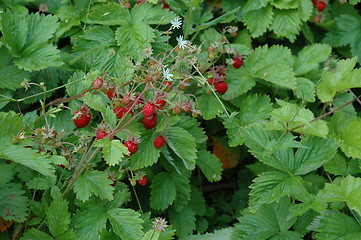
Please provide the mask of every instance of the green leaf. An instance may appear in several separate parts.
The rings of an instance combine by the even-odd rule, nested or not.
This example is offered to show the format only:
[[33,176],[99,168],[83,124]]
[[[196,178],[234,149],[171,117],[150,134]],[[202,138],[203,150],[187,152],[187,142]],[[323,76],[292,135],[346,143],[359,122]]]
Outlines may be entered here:
[[[131,168],[135,170],[137,169],[141,169],[145,167],[150,166],[157,162],[159,158],[161,149],[158,149],[154,147],[153,143],[155,136],[151,133],[142,136],[142,140],[140,144],[137,152],[131,156]],[[166,147],[165,145],[164,148]]]
[[140,214],[131,209],[125,209],[115,208],[117,209],[112,209],[108,211],[107,210],[106,216],[109,220],[112,226],[115,233],[122,239],[137,240],[141,239],[144,234],[142,230],[142,225],[143,221],[140,217]]
[[47,224],[52,235],[56,238],[60,237],[63,233],[69,229],[69,225],[71,221],[70,214],[68,211],[68,202],[65,200],[60,198],[54,200],[47,209],[46,212],[47,220]]
[[223,228],[219,230],[217,230],[212,233],[193,235],[182,238],[179,240],[221,240],[219,239],[226,240],[233,240],[235,236],[234,235],[234,228],[232,227],[226,227],[228,228]]
[[189,205],[188,204],[189,200],[190,202],[191,194],[191,190],[190,179],[189,181],[191,171],[187,171],[183,170],[184,171],[180,173],[182,174],[177,174],[174,172],[171,174],[173,182],[175,183],[176,189],[176,198],[174,202],[174,206],[175,210],[181,212],[184,207]]
[[51,188],[56,182],[56,178],[52,178],[48,177],[45,178],[41,177],[37,177],[32,179],[26,183],[26,186],[31,189],[44,190]]
[[289,230],[295,222],[297,218],[290,218],[289,208],[293,205],[288,198],[282,198],[278,203],[268,204],[263,205],[258,211],[253,214],[242,216],[244,217],[239,218],[240,223],[236,227],[242,234],[242,239],[251,239],[255,240],[262,239],[284,239],[301,240],[303,235],[297,232],[293,232]]
[[338,91],[339,92],[346,90],[350,88],[356,88],[361,87],[361,84],[359,80],[359,77],[361,73],[361,69],[357,69],[353,70],[356,64],[357,58],[358,57],[354,57],[350,59],[340,60],[332,64],[337,64],[333,68],[335,69],[327,69],[323,70],[321,78],[322,80],[320,84],[316,88],[319,99],[323,102],[331,102]]
[[[273,10],[271,5],[267,5],[264,7],[260,5],[256,8],[258,9],[246,10],[244,8],[243,17],[243,21],[247,28],[250,32],[252,37],[255,38],[260,36],[266,32],[268,27],[271,25],[273,18]],[[252,2],[256,2],[258,1],[254,1]]]
[[197,154],[197,158],[196,162],[199,167],[210,183],[211,182],[217,181],[221,180],[222,171],[223,171],[221,162],[220,161],[216,156],[205,150],[199,150]]
[[129,154],[127,147],[123,146],[125,145],[120,142],[120,140],[111,140],[108,138],[105,138],[101,139],[96,142],[96,146],[101,147],[102,147],[102,152],[104,156],[104,158],[108,165],[113,166],[118,165],[123,160],[124,156],[124,155]]
[[99,233],[102,229],[106,229],[107,219],[106,215],[106,211],[103,207],[96,205],[90,205],[88,209],[86,211],[78,213],[75,218],[75,226],[77,237],[78,235],[78,240],[100,239],[99,238]]
[[[262,205],[262,204],[275,202],[285,196],[292,196],[301,195],[296,192],[302,192],[302,189],[298,186],[302,183],[302,179],[298,177],[293,179],[289,174],[283,172],[277,171],[266,171],[268,172],[261,173],[258,177],[254,179],[254,183],[250,185],[251,191],[249,194],[250,196],[250,201],[249,203],[251,211],[257,211]],[[304,198],[300,196],[299,200]]]
[[84,95],[84,99],[87,105],[91,108],[97,111],[101,111],[101,110],[106,107],[103,105],[105,105],[102,97],[98,95],[95,95],[89,92],[88,92]]
[[130,56],[137,61],[143,56],[143,49],[147,47],[151,47],[150,42],[152,42],[155,37],[155,33],[153,28],[151,28],[148,24],[141,22],[137,22],[139,23],[134,23],[126,25],[119,27],[116,31],[116,39],[119,46],[121,46],[124,53]]
[[297,5],[298,1],[286,0],[277,0],[273,1],[269,1],[271,2],[269,3],[278,9],[292,9],[297,7]]
[[87,22],[89,23],[105,25],[122,25],[127,23],[130,19],[129,13],[128,9],[127,9],[120,4],[109,2],[109,3],[97,5],[91,8],[91,10],[87,16]]
[[244,95],[239,98],[241,99],[237,99],[237,103],[240,107],[239,112],[239,118],[243,125],[248,125],[269,118],[270,114],[271,113],[273,109],[272,105],[271,100],[267,95],[263,95],[253,94],[255,95],[247,94],[249,95]]
[[339,212],[333,212],[321,217],[321,216],[315,219],[319,221],[319,226],[314,230],[318,233],[315,236],[317,240],[334,240],[343,239],[348,240],[357,239],[361,238],[361,227],[354,218],[351,217]]
[[40,240],[53,240],[53,238],[46,233],[38,230],[35,228],[29,228],[24,234],[21,240],[35,240],[33,239]]
[[331,53],[331,47],[327,44],[322,44],[316,43],[318,44],[309,45],[305,47],[298,53],[298,57],[294,67],[296,76],[297,75],[302,75],[319,68],[319,64],[327,59]]
[[14,165],[12,164],[0,164],[0,183],[5,183],[3,184],[10,182],[13,178],[15,174],[14,167]]
[[334,157],[340,144],[337,141],[318,137],[312,136],[306,139],[301,143],[308,148],[302,148],[298,149],[295,155],[295,168],[294,175],[303,175],[308,173],[317,169]]
[[50,156],[42,155],[36,151],[19,145],[10,145],[6,146],[0,147],[0,158],[12,161],[25,166],[34,170],[46,176],[54,176],[54,168],[51,163],[58,158],[54,156]]
[[203,128],[199,126],[202,124],[194,118],[190,118],[185,116],[181,116],[179,121],[173,126],[176,126],[182,128],[186,130],[192,135],[196,142],[197,143],[201,143],[205,142],[208,138]]
[[323,41],[335,47],[340,47],[348,45],[351,47],[351,52],[353,56],[358,56],[360,62],[361,53],[361,49],[359,44],[361,37],[361,30],[360,32],[361,24],[361,17],[358,15],[347,14],[343,14],[335,18],[335,25],[330,31],[326,33],[326,36]]
[[314,6],[311,1],[298,1],[299,6],[298,7],[299,14],[302,21],[307,21],[311,16],[312,15]]
[[235,147],[243,144],[243,140],[240,134],[241,131],[243,131],[243,128],[241,128],[242,123],[241,121],[235,113],[232,113],[230,117],[224,118],[223,124],[227,130],[227,132],[226,132],[229,139],[229,143],[228,143],[230,147]]
[[159,240],[160,234],[160,232],[158,231],[153,230],[149,230],[149,232],[148,230],[142,239],[143,240]]
[[324,169],[328,172],[332,174],[337,175],[346,176],[347,170],[347,164],[345,159],[341,154],[337,153],[330,159],[330,160],[323,165]]
[[252,77],[257,79],[258,78],[275,85],[275,86],[284,88],[295,89],[296,87],[296,81],[295,74],[290,66],[292,66],[292,57],[291,53],[289,49],[285,47],[277,45],[271,46],[270,48],[266,45],[256,48],[244,61],[245,67]]
[[203,196],[201,191],[197,188],[193,186],[191,188],[190,200],[188,204],[194,213],[199,216],[204,216],[206,213],[206,205],[204,196]]
[[0,112],[0,130],[1,134],[0,139],[0,146],[3,146],[7,144],[11,143],[13,137],[17,135],[23,128],[23,116],[12,111],[8,111],[10,112]]
[[230,68],[225,72],[227,76],[228,89],[226,93],[222,97],[226,100],[230,100],[235,98],[242,94],[247,92],[253,88],[256,84],[256,82],[250,75],[246,68],[242,68],[236,69],[232,67],[233,68]]
[[342,140],[341,149],[345,154],[346,156],[354,158],[361,158],[361,138],[360,134],[354,134],[360,132],[361,130],[361,118],[357,118],[357,119],[348,124],[343,130],[340,135],[340,139]]
[[25,79],[29,78],[29,74],[15,66],[3,66],[1,67],[0,68],[0,77],[1,75],[0,84],[0,89],[5,89],[16,90],[16,89],[21,87],[20,83]]
[[177,231],[176,232],[177,236],[181,238],[192,233],[195,228],[196,228],[195,221],[196,221],[195,214],[190,208],[186,206],[179,212],[177,211],[173,208],[170,209],[169,214],[170,223],[175,227]]
[[[302,22],[296,9],[283,10],[279,10],[277,9],[273,11],[274,13],[273,22],[270,28],[279,37],[284,37],[288,39],[292,42],[296,41],[296,37],[299,32],[300,31]],[[294,4],[297,1],[293,1]]]
[[335,183],[330,184],[326,184],[324,189],[319,192],[316,197],[321,201],[330,202],[346,202],[349,208],[355,211],[359,214],[361,214],[361,203],[359,200],[361,197],[360,186],[361,188],[361,178],[357,178],[350,176],[345,177],[339,184]]
[[89,80],[88,82],[85,73],[81,71],[77,71],[79,72],[74,72],[72,76],[70,77],[68,81],[68,85],[66,86],[66,90],[69,95],[70,96],[74,96],[83,92],[87,89],[90,88],[92,83]]
[[143,22],[149,24],[154,24],[159,25],[170,24],[170,23],[176,16],[174,12],[172,11],[166,11],[162,9],[162,5],[160,4],[155,5],[147,3],[142,3],[144,4],[139,4],[134,6],[131,11],[131,15],[132,23]]
[[76,180],[74,184],[74,191],[76,194],[76,198],[84,202],[88,200],[92,195],[98,196],[103,199],[112,200],[114,196],[112,196],[114,188],[109,185],[113,182],[108,178],[108,175],[103,172],[94,170],[79,176]]
[[170,127],[168,130],[166,142],[176,155],[181,158],[183,162],[185,167],[189,170],[191,170],[195,168],[196,158],[196,154],[197,150],[195,140],[191,134],[187,131],[181,128],[177,127]]
[[18,67],[28,71],[35,70],[39,70],[53,66],[60,66],[62,62],[59,56],[59,51],[53,46],[47,43],[49,39],[53,36],[58,27],[57,17],[51,15],[27,14],[19,14],[8,11],[2,15],[0,24],[2,29],[3,37],[3,41],[6,47],[10,50],[11,54],[15,57],[14,62]]
[[26,191],[23,191],[21,185],[13,183],[7,184],[0,183],[0,190],[1,193],[0,198],[0,216],[6,221],[24,222],[26,220],[28,207],[28,199],[23,195]]
[[277,100],[277,102],[282,108],[275,109],[271,114],[271,119],[272,121],[268,124],[267,129],[280,130],[291,130],[302,134],[306,134],[313,135],[321,137],[326,137],[328,133],[328,129],[327,124],[324,120],[320,120],[314,121],[314,115],[309,109],[303,108],[297,105],[292,103],[288,103],[281,100]]
[[220,104],[217,98],[212,94],[211,95],[207,94],[202,94],[202,95],[198,97],[198,107],[201,112],[202,116],[205,120],[209,120],[214,118],[219,115],[223,112],[223,109]]
[[315,88],[315,84],[310,80],[306,78],[298,77],[297,76],[296,81],[297,87],[293,91],[296,97],[303,100],[307,102],[314,102],[315,100],[315,93],[316,89]]
[[154,178],[152,182],[151,189],[151,193],[150,204],[153,209],[163,210],[173,203],[176,197],[176,186],[170,174],[165,172],[161,172],[163,173],[158,173]]

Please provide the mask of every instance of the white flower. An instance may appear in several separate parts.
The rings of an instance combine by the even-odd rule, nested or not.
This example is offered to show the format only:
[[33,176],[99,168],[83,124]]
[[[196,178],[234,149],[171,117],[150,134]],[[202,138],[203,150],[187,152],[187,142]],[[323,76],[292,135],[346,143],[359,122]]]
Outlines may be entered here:
[[168,68],[164,69],[163,70],[163,74],[165,78],[169,81],[173,81],[172,76],[173,78],[173,74],[170,73],[170,69]]
[[176,17],[170,22],[172,26],[172,29],[178,29],[180,28],[182,24],[182,20],[177,17]]
[[187,47],[186,45],[188,42],[188,40],[183,40],[183,36],[181,35],[178,37],[176,37],[177,42],[178,40],[178,45],[180,49],[183,49]]

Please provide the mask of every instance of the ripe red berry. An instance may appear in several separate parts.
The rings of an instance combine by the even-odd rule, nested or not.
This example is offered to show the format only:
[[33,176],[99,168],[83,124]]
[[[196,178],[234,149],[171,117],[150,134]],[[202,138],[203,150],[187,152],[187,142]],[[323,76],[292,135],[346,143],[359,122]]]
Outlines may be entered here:
[[165,106],[166,102],[164,99],[158,99],[155,103],[156,108],[161,108]]
[[157,124],[157,117],[155,116],[153,116],[149,118],[143,118],[142,122],[145,129],[149,130],[150,129],[154,128]]
[[240,58],[233,58],[234,64],[233,62],[233,67],[237,69],[238,69],[242,66],[243,62],[244,61]]
[[111,186],[115,186],[117,182],[117,180],[115,179],[110,179],[114,182],[109,185]]
[[128,114],[132,115],[134,112],[132,111],[127,112],[129,111],[128,110],[130,109],[123,107],[115,107],[117,108],[113,108],[115,109],[113,110],[117,117],[117,118],[121,118],[121,117],[128,112],[128,113]]
[[208,79],[208,83],[211,85],[213,85],[215,83],[216,79],[212,77]]
[[115,94],[113,90],[109,90],[107,94],[108,98],[111,99],[115,98],[116,95]]
[[163,136],[159,136],[155,138],[153,144],[155,148],[160,148],[164,146],[165,142],[165,140]]
[[145,186],[147,184],[147,180],[146,176],[141,177],[143,178],[137,180],[140,185]]
[[316,4],[316,6],[318,10],[319,11],[323,11],[326,7],[326,3],[322,1],[318,1]]
[[73,121],[76,127],[78,128],[82,128],[88,125],[91,120],[91,115],[88,108],[88,110],[81,109],[81,110],[75,112],[74,116],[73,117]]
[[138,148],[138,145],[135,143],[131,141],[126,141],[124,145],[126,146],[130,154],[126,156],[134,155],[133,154],[137,152]]
[[103,84],[103,80],[100,78],[98,78],[94,80],[93,85],[93,89],[100,89],[101,88]]
[[226,82],[222,81],[218,82],[217,81],[214,85],[217,92],[222,95],[225,94],[228,89],[228,84]]
[[168,4],[164,4],[162,8],[163,9],[169,9],[170,11],[170,6]]
[[137,5],[141,4],[143,2],[141,1],[137,1],[136,4]]
[[143,110],[143,114],[145,118],[149,118],[149,117],[153,116],[154,112],[155,112],[155,108],[154,104],[150,103],[148,103],[144,105]]
[[108,134],[104,131],[101,130],[97,131],[96,135],[96,139],[101,139],[107,136]]

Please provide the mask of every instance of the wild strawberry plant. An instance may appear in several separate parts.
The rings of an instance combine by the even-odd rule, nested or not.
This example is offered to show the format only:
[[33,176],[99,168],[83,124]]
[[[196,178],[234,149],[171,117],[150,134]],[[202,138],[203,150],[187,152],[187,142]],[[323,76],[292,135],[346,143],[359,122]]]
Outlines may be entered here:
[[6,239],[122,239],[148,240],[185,239],[357,239],[361,237],[360,172],[359,161],[361,157],[360,118],[360,69],[358,63],[358,28],[360,15],[357,8],[358,1],[237,1],[225,0],[220,3],[195,0],[169,1],[31,1],[0,3],[0,77],[0,144],[0,237]]

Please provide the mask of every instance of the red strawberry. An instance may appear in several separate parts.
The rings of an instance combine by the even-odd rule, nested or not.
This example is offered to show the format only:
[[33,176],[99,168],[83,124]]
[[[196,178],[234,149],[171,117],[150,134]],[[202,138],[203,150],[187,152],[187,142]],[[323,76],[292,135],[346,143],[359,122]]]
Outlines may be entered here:
[[214,85],[217,92],[222,95],[225,94],[228,89],[228,84],[226,82],[222,81],[218,82],[217,81]]
[[157,117],[155,116],[150,117],[152,118],[143,118],[142,122],[145,129],[149,130],[150,129],[154,128],[157,124]]
[[311,0],[314,5],[316,5],[318,1],[319,0]]
[[98,78],[94,80],[93,85],[93,89],[97,89],[101,88],[103,84],[103,80],[100,78]]
[[155,138],[153,144],[155,148],[160,148],[164,146],[165,142],[165,140],[163,136],[159,136]]
[[109,90],[107,94],[108,98],[111,99],[115,98],[115,94],[113,90]]
[[164,4],[162,8],[163,9],[169,9],[170,11],[170,6],[168,4]]
[[114,182],[109,185],[111,186],[115,186],[117,182],[117,180],[115,179],[110,179]]
[[137,152],[138,148],[138,145],[135,143],[131,141],[126,141],[124,145],[125,145],[130,153],[130,154],[126,156],[128,156],[132,155]]
[[233,67],[237,69],[238,69],[242,66],[243,62],[244,61],[240,58],[233,58],[234,64],[233,62]]
[[[113,108],[115,109],[113,110],[117,117],[120,118],[125,114],[127,113],[129,109],[124,107],[115,107],[117,108]],[[131,116],[134,112],[133,111],[129,111],[129,113]]]
[[72,119],[74,123],[77,128],[82,128],[88,125],[91,120],[91,116],[89,108],[84,106],[85,107],[81,107],[81,109],[75,112],[75,113]]
[[146,176],[141,177],[143,178],[137,180],[140,185],[145,186],[147,184],[147,180]]
[[157,108],[161,108],[165,106],[166,102],[164,99],[158,99],[155,103],[155,107]]
[[318,1],[316,4],[316,6],[318,10],[319,11],[323,11],[326,7],[326,3],[322,1]]
[[101,130],[97,131],[96,135],[96,139],[101,139],[107,136],[108,134],[104,131]]
[[208,83],[211,85],[213,85],[215,83],[216,79],[212,77],[208,79]]
[[141,4],[143,1],[139,0],[141,1],[137,1],[136,4],[137,5]]
[[145,118],[149,118],[149,117],[153,116],[154,112],[155,112],[155,108],[154,104],[150,103],[148,103],[144,105],[143,110],[143,114]]

